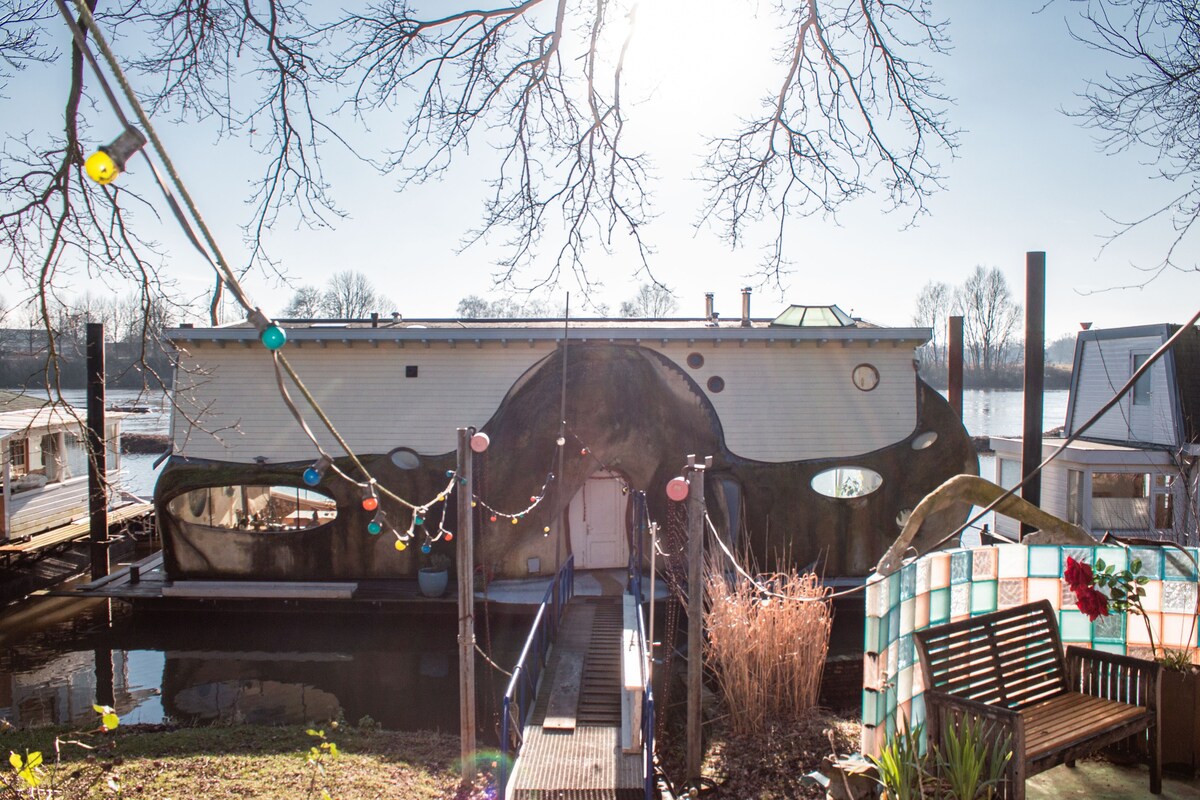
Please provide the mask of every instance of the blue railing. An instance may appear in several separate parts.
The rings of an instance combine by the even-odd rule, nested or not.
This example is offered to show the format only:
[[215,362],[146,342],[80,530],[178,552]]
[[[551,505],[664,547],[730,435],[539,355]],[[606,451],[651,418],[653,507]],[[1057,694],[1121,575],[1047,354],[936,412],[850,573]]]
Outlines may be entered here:
[[[570,556],[562,566],[546,591],[537,611],[529,634],[513,672],[503,700],[500,739],[501,757],[499,761],[499,798],[505,797],[509,771],[510,741],[513,737],[511,723],[516,722],[517,749],[529,714],[532,709],[541,672],[545,664],[549,647],[557,631],[564,607],[574,594],[574,557]],[[516,704],[514,718],[514,699]]]

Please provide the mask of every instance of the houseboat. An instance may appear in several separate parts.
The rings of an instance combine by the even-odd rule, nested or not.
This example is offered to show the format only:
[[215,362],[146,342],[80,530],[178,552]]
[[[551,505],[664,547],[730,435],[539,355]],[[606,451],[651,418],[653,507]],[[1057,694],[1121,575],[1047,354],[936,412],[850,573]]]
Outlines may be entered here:
[[[86,415],[70,406],[16,393],[0,391],[0,471],[4,489],[0,497],[0,545],[10,545],[82,520],[86,526],[88,511],[88,459],[85,440]],[[120,468],[119,440],[121,415],[109,413],[106,424],[109,475],[116,475]],[[119,497],[116,488],[110,484],[113,502]]]
[[[746,291],[741,318],[721,319],[708,301],[704,316],[690,319],[420,320],[280,321],[288,339],[282,354],[376,484],[420,507],[417,513],[380,492],[378,509],[363,510],[366,480],[284,371],[277,372],[253,325],[172,329],[168,335],[178,353],[170,454],[155,489],[166,577],[173,581],[349,582],[414,576],[427,552],[453,552],[444,534],[457,530],[455,500],[456,428],[473,427],[491,440],[476,458],[473,478],[477,568],[500,580],[549,574],[571,553],[577,570],[623,567],[635,546],[628,519],[632,491],[646,491],[652,516],[670,533],[683,531],[683,506],[669,500],[664,489],[692,454],[714,458],[706,480],[707,509],[714,528],[765,566],[778,557],[832,576],[864,577],[896,536],[908,510],[951,475],[979,472],[973,442],[944,399],[916,376],[914,356],[930,329],[877,327],[831,306],[790,306],[775,318],[751,319]],[[335,466],[326,465],[285,402],[283,387]],[[950,532],[965,519],[965,509],[930,521]]]
[[[1042,471],[1041,508],[1079,526],[1098,538],[1109,532],[1117,536],[1164,540],[1193,546],[1197,544],[1197,493],[1200,488],[1200,331],[1193,327],[1141,376],[1129,392]],[[1067,438],[1081,428],[1178,329],[1178,325],[1160,324],[1081,331],[1077,338],[1064,433]],[[1021,481],[1022,439],[994,437],[990,441],[996,453],[996,482],[1007,489]],[[1018,523],[998,516],[995,529],[1001,534],[1016,539]],[[1043,459],[1059,449],[1064,438],[1046,438],[1043,442]]]

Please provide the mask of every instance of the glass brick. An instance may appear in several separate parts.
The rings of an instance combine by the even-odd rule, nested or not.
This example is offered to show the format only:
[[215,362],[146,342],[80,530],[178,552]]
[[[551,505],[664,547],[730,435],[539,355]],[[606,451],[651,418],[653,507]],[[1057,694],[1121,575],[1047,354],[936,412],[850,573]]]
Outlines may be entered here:
[[1061,589],[1060,608],[1074,608],[1077,604],[1077,599],[1073,589],[1065,581],[1060,583]]
[[1061,584],[1058,578],[1028,578],[1027,583],[1027,592],[1028,602],[1035,602],[1045,599],[1050,601],[1053,608],[1057,609],[1062,607],[1061,602]]
[[889,606],[893,608],[899,605],[900,599],[900,576],[897,572],[887,577],[888,589],[888,600]]
[[1191,614],[1163,613],[1162,618],[1162,635],[1159,643],[1173,649],[1189,649],[1195,646],[1197,641],[1196,630]]
[[933,589],[930,593],[930,625],[938,625],[947,622],[950,617],[950,588]]
[[1005,579],[998,580],[998,608],[1009,608],[1026,603],[1025,597],[1026,580],[1023,578]]
[[901,637],[898,644],[898,659],[897,666],[899,671],[902,672],[906,669],[911,668],[914,656],[914,648],[911,634],[906,634]]
[[905,565],[900,572],[900,601],[908,600],[915,596],[916,592],[916,563]]
[[1161,548],[1151,547],[1133,547],[1131,551],[1131,558],[1141,560],[1142,567],[1138,574],[1154,580],[1161,580],[1163,561]]
[[1062,574],[1060,563],[1060,547],[1051,545],[1033,545],[1028,548],[1029,554],[1029,577],[1058,577]]
[[877,617],[867,616],[864,621],[864,635],[863,644],[865,653],[878,653],[880,632],[881,626],[880,621]]
[[915,602],[915,616],[913,626],[913,630],[921,630],[929,626],[930,620],[929,618],[930,614],[929,593],[923,593],[914,598]]
[[1128,553],[1124,548],[1106,547],[1098,547],[1096,550],[1096,560],[1104,560],[1106,567],[1112,565],[1115,571],[1119,572],[1125,569],[1128,563]]
[[917,573],[916,592],[918,596],[922,594],[927,594],[930,589],[930,583],[931,565],[928,558],[922,558],[917,563]]
[[1065,571],[1068,557],[1072,558],[1077,561],[1084,562],[1090,565],[1095,563],[1095,548],[1089,547],[1080,547],[1071,546],[1062,548],[1062,566]]
[[922,725],[922,732],[926,718],[926,706],[923,694],[914,694],[911,703],[911,721],[914,726]]
[[[1130,620],[1126,633],[1126,641],[1128,645],[1147,645],[1151,643],[1147,631],[1146,620],[1142,619]],[[1153,631],[1155,643],[1163,641],[1162,621],[1163,615],[1157,612],[1147,612],[1146,616]]]
[[1196,565],[1183,553],[1173,550],[1165,550],[1163,554],[1164,560],[1164,580],[1169,581],[1197,581],[1197,575]]
[[1092,641],[1092,624],[1085,615],[1077,611],[1061,611],[1060,633],[1063,642],[1085,643],[1090,645]]
[[971,584],[959,584],[951,587],[951,619],[956,620],[968,616],[970,612],[970,602]]
[[997,580],[977,581],[971,584],[971,614],[976,615],[997,610]]
[[913,672],[913,685],[912,689],[914,698],[920,695],[925,690],[925,678],[923,669],[918,658],[914,663]]
[[898,697],[902,703],[909,702],[912,697],[913,669],[911,665],[901,670],[897,677],[897,681]]
[[897,640],[900,635],[900,609],[897,607],[890,610],[887,617],[888,640],[889,644]]
[[915,628],[915,620],[916,602],[914,598],[902,602],[900,606],[900,632],[901,636],[912,633]]
[[928,557],[931,568],[930,584],[931,590],[946,587],[950,585],[950,556],[946,553],[937,553]]
[[995,548],[991,546],[976,548],[971,551],[972,559],[972,579],[976,581],[997,578],[997,556]]
[[1001,545],[996,548],[998,556],[998,578],[1023,578],[1028,576],[1028,558],[1027,547],[1020,545]]
[[886,601],[886,580],[878,576],[873,576],[867,580],[865,607],[865,613],[870,616],[881,617],[885,615],[887,610]]
[[1162,603],[1162,593],[1165,582],[1158,580],[1151,580],[1140,588],[1145,589],[1145,594],[1142,598],[1142,607],[1156,611],[1161,609]]
[[1122,644],[1095,642],[1092,647],[1093,649],[1118,655],[1126,655],[1126,647]]
[[1169,581],[1162,584],[1161,610],[1165,612],[1191,613],[1196,610],[1198,584],[1179,581]]
[[966,551],[955,551],[951,556],[950,576],[952,585],[965,583],[971,581],[971,571],[972,557],[970,552]]
[[1125,639],[1126,614],[1111,614],[1097,618],[1093,624],[1093,637],[1095,642],[1123,643]]
[[879,697],[878,692],[866,688],[863,692],[863,716],[864,724],[869,725],[878,725],[882,720],[879,707]]

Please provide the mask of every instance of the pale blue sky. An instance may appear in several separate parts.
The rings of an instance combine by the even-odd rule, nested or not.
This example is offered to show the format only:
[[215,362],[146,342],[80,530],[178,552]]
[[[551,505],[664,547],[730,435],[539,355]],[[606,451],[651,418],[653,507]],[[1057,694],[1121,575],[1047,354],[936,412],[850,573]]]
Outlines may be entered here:
[[[786,303],[835,304],[882,325],[910,325],[916,294],[929,279],[959,284],[977,264],[1001,267],[1021,300],[1026,250],[1046,250],[1048,267],[1047,336],[1073,332],[1084,319],[1102,327],[1187,319],[1200,299],[1200,274],[1166,273],[1142,290],[1103,291],[1145,279],[1132,265],[1154,265],[1164,254],[1171,230],[1165,225],[1148,226],[1100,253],[1104,235],[1113,229],[1105,214],[1124,219],[1142,215],[1171,197],[1171,187],[1153,179],[1145,154],[1101,155],[1090,133],[1060,111],[1076,106],[1086,78],[1100,75],[1108,62],[1069,37],[1064,19],[1079,9],[1062,1],[1035,15],[1043,0],[933,0],[934,9],[950,18],[953,53],[933,62],[957,104],[949,110],[953,124],[964,129],[958,159],[942,158],[949,188],[929,201],[930,214],[906,231],[904,211],[885,216],[878,198],[867,197],[841,210],[836,221],[818,217],[790,222],[789,257],[796,265],[785,292],[756,289],[754,316],[774,316]],[[712,228],[694,229],[702,189],[694,180],[704,135],[732,130],[733,114],[747,111],[777,83],[779,70],[764,59],[768,18],[756,20],[717,0],[656,0],[629,58],[630,93],[630,136],[655,159],[661,179],[655,188],[660,216],[644,231],[657,250],[653,263],[656,276],[679,294],[681,315],[701,314],[704,291],[716,292],[718,311],[734,316],[759,256],[754,245],[732,252]],[[482,146],[460,160],[447,180],[396,194],[395,183],[329,147],[326,169],[337,198],[350,215],[332,230],[297,229],[284,220],[272,231],[268,246],[296,282],[318,284],[335,270],[360,269],[409,317],[451,316],[465,294],[488,294],[496,251],[481,246],[456,254],[457,242],[476,223],[490,153]],[[242,141],[218,142],[200,126],[177,126],[165,118],[155,123],[234,264],[243,260],[239,225],[250,211],[236,201],[256,172]],[[136,223],[171,247],[171,271],[183,286],[198,292],[212,283],[208,268],[166,223],[141,213]],[[614,308],[636,292],[635,265],[626,251],[609,258],[597,249],[589,267],[606,284],[597,296]],[[291,290],[254,278],[247,287],[268,313],[279,312]],[[17,102],[58,83],[30,69],[8,93]],[[143,167],[122,178],[147,191]],[[551,300],[557,306],[572,283],[565,280]],[[383,119],[372,122],[375,134],[387,133]],[[1186,263],[1196,264],[1197,247],[1190,247]],[[0,284],[0,294],[11,298],[13,290]],[[59,115],[57,100],[47,113]]]

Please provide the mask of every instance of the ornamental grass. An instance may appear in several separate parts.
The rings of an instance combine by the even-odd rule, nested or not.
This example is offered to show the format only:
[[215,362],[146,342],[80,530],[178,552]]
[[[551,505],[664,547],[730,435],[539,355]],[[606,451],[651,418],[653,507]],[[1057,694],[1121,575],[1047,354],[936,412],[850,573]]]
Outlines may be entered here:
[[719,683],[729,715],[730,730],[736,735],[762,730],[769,722],[797,720],[816,705],[833,620],[829,589],[821,586],[817,576],[793,571],[758,577],[754,583],[740,574],[732,579],[710,568],[706,582],[708,605],[704,621],[708,642],[707,660]]

